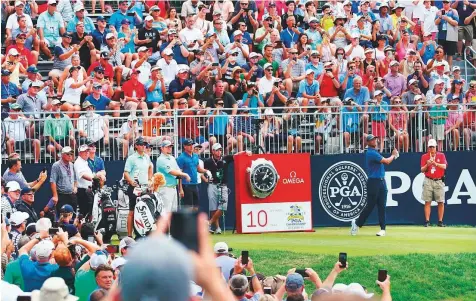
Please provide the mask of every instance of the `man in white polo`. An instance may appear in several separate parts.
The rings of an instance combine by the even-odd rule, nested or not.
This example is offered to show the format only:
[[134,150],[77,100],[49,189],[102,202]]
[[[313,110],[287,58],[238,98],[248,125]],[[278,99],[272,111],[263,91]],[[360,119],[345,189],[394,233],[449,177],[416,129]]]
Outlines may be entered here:
[[74,168],[78,181],[78,185],[77,198],[80,212],[84,215],[92,214],[93,196],[89,188],[92,186],[93,174],[88,164],[89,150],[88,145],[84,144],[79,147],[78,152],[78,156],[74,164]]

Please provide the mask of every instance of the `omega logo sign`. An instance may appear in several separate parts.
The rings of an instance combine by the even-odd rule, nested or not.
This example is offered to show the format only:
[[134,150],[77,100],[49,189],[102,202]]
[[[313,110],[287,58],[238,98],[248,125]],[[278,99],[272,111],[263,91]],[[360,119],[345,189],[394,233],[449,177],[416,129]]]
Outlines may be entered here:
[[288,178],[285,178],[282,180],[283,184],[302,184],[304,183],[304,179],[299,177],[297,177],[297,173],[295,171],[291,171]]

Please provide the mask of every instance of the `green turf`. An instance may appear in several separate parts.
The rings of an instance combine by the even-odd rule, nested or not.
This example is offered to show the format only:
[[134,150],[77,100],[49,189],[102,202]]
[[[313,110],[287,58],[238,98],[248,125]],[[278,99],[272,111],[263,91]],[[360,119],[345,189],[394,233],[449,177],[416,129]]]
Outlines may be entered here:
[[[392,294],[395,301],[413,300],[422,301],[453,300],[476,301],[476,228],[458,228],[388,227],[386,237],[376,237],[377,227],[363,227],[356,238],[349,236],[349,228],[319,228],[313,233],[285,233],[238,235],[231,235],[231,231],[224,235],[214,235],[214,241],[225,241],[233,249],[233,253],[238,254],[245,249],[250,251],[250,256],[255,263],[257,271],[268,275],[283,274],[292,267],[302,268],[311,267],[317,271],[323,281],[337,260],[338,252],[347,252],[350,268],[338,277],[337,282],[347,283],[358,282],[368,287],[369,291],[380,293],[375,284],[378,269],[383,268],[387,269],[392,277]],[[306,281],[307,292],[312,292],[314,288]]]

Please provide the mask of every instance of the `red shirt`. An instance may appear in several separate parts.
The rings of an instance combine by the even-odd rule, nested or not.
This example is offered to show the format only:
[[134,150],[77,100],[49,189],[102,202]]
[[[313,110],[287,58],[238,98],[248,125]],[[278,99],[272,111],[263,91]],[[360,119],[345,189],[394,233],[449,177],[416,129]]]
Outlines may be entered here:
[[331,78],[325,75],[324,74],[322,81],[322,82],[320,85],[320,92],[319,92],[321,97],[336,97],[339,95],[338,92],[337,88],[335,88],[333,81]]
[[[435,166],[430,166],[425,173],[425,176],[432,179],[439,179],[443,177],[445,172],[446,171],[442,168]],[[444,154],[439,152],[436,152],[435,157],[435,162],[439,164],[447,164],[447,162]],[[425,166],[426,165],[428,160],[430,160],[430,156],[429,152],[424,154],[423,154],[421,158],[421,167]]]
[[476,112],[472,111],[468,111],[464,113],[463,118],[463,127],[471,129],[472,131],[476,131]]
[[135,91],[135,97],[139,98],[143,97],[145,98],[146,97],[144,85],[138,81],[133,82],[132,80],[127,80],[123,85],[124,96],[133,97],[133,91]]
[[[104,77],[109,79],[112,83],[114,72],[112,65],[110,63],[106,63],[106,66],[102,65],[100,66],[104,68]],[[100,65],[100,61],[96,61],[88,68],[87,73],[89,75],[91,75],[91,72],[94,71],[95,68]]]
[[197,118],[194,117],[195,113],[195,112],[191,110],[187,110],[182,113],[183,118],[180,118],[179,126],[178,127],[179,133],[179,137],[185,138],[189,138],[194,139],[200,136],[200,132],[197,125]]
[[19,51],[18,47],[16,45],[12,45],[7,48],[5,53],[8,53],[10,49],[16,49],[20,54],[20,61],[25,68],[28,68],[28,66],[33,64],[33,57],[30,50],[24,47],[22,51]]

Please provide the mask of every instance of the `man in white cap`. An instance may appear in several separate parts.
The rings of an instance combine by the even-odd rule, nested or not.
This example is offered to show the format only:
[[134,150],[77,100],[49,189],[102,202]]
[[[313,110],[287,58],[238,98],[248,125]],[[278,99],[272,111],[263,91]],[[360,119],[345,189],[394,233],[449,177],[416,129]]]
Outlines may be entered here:
[[15,255],[18,250],[18,244],[26,228],[26,223],[29,217],[28,213],[19,211],[15,211],[17,212],[12,213],[9,219],[10,223],[12,227],[10,233],[12,236],[11,238],[14,248]]
[[157,61],[156,65],[161,68],[161,72],[164,78],[165,86],[167,91],[170,84],[175,78],[178,72],[178,66],[177,62],[173,59],[173,50],[169,48],[167,48],[163,50],[162,55],[163,57]]
[[436,139],[430,139],[428,142],[428,152],[422,155],[421,160],[421,172],[425,174],[425,178],[423,182],[422,199],[425,203],[424,211],[425,219],[424,227],[428,227],[430,223],[431,202],[434,201],[438,204],[438,227],[444,227],[443,220],[445,196],[445,184],[444,182],[445,172],[447,168],[447,162],[444,153],[438,152],[436,148],[437,144]]
[[429,109],[430,127],[431,125],[430,131],[432,138],[436,140],[438,145],[438,150],[443,151],[443,142],[445,139],[445,123],[448,118],[449,114],[447,109],[445,105],[443,105],[443,95],[439,94],[434,96],[434,103]]
[[224,51],[227,57],[228,57],[236,53],[237,53],[236,58],[236,62],[241,66],[246,64],[247,63],[246,58],[248,58],[249,54],[249,46],[243,43],[242,44],[243,32],[239,30],[235,30],[233,33],[233,42],[230,43],[226,46]]
[[364,299],[370,299],[372,298],[374,294],[372,293],[366,293],[365,289],[358,283],[352,283],[348,285],[344,291],[345,294],[350,295],[358,296]]
[[[14,4],[15,13],[11,14],[8,18],[6,22],[6,36],[7,34],[6,40],[11,42],[14,37],[13,35],[12,37],[12,32],[16,29],[18,29],[20,25],[19,25],[18,21],[20,16],[25,16],[26,25],[28,29],[32,29],[33,28],[33,24],[30,15],[24,13],[25,4],[22,0],[17,0]],[[6,46],[8,46],[9,42]]]
[[88,145],[84,144],[79,147],[78,151],[78,155],[74,164],[74,168],[78,182],[78,189],[77,193],[78,203],[81,214],[85,216],[92,213],[93,195],[89,189],[92,185],[92,182],[94,175],[87,162],[89,155],[89,149]]
[[444,86],[446,93],[443,94],[449,94],[451,91],[451,82],[449,76],[445,74],[445,67],[444,63],[440,62],[435,62],[433,65],[434,70],[430,74],[430,85],[429,89],[432,90],[437,80],[442,80],[445,84],[445,88]]
[[351,34],[351,44],[348,45],[344,48],[346,55],[348,61],[352,61],[355,57],[364,58],[364,48],[359,44],[360,34],[355,32]]
[[436,95],[443,95],[443,103],[446,103],[447,101],[445,93],[445,83],[442,79],[438,79],[436,80],[435,80],[433,88],[428,90],[428,92],[426,94],[426,99],[428,103],[432,104],[434,103],[434,99]]
[[216,257],[215,259],[216,265],[220,268],[223,275],[226,281],[228,281],[230,277],[232,269],[233,269],[236,262],[236,259],[233,258],[229,256],[229,249],[228,245],[224,242],[217,242],[214,246],[214,252]]
[[402,95],[403,92],[407,90],[407,84],[406,79],[399,71],[400,64],[396,61],[395,60],[391,62],[390,63],[390,69],[388,74],[384,76],[385,83],[385,87],[390,91],[392,97],[393,96],[398,96]]
[[136,115],[132,114],[128,116],[127,121],[122,124],[120,132],[117,138],[116,138],[118,143],[122,146],[123,154],[123,158],[127,158],[130,145],[132,145],[134,140],[139,136],[139,132],[137,124],[138,124],[138,119]]
[[152,51],[151,59],[156,60],[160,59],[160,54],[157,44],[160,39],[160,35],[157,29],[153,27],[153,23],[154,19],[151,15],[144,17],[144,26],[139,30],[137,34],[134,38],[134,43],[139,46],[144,46]]
[[53,197],[52,196],[53,201],[57,206],[57,208],[61,208],[63,205],[67,204],[71,205],[76,212],[77,203],[77,199],[76,195],[77,191],[77,176],[74,170],[74,166],[72,162],[74,153],[73,149],[68,146],[62,149],[61,154],[61,159],[53,164],[51,171],[50,183]]
[[6,191],[7,191],[6,195],[2,195],[1,202],[1,213],[2,217],[5,217],[7,213],[12,213],[16,211],[15,207],[14,206],[15,202],[19,200],[20,198],[21,189],[19,184],[15,181],[9,181],[6,185]]
[[276,82],[276,78],[273,75],[273,67],[271,63],[265,63],[263,67],[264,73],[264,77],[261,78],[258,84],[258,90],[260,94],[264,96],[265,95],[273,90],[274,84]]
[[[106,44],[101,48],[101,52],[106,51],[109,53],[109,62],[113,67],[115,75],[116,82],[119,86],[121,84],[122,78],[127,78],[131,72],[131,69],[125,65],[126,60],[126,56],[119,51],[117,49],[118,40],[114,33],[111,32],[106,34],[105,38]],[[125,91],[124,86],[122,91]],[[111,22],[112,16],[110,20]]]
[[315,75],[313,74],[315,73],[313,69],[306,69],[306,75],[305,79],[301,80],[299,84],[299,88],[296,96],[298,98],[300,106],[303,106],[302,110],[305,114],[308,110],[307,106],[316,106],[320,104],[320,97],[319,93],[320,89],[320,86],[318,81],[314,79]]
[[119,246],[119,251],[122,257],[127,256],[128,252],[130,252],[130,248],[136,244],[136,242],[133,238],[129,237],[125,237],[120,241]]
[[89,17],[85,16],[86,12],[84,5],[81,3],[77,3],[74,7],[75,17],[71,20],[69,21],[67,26],[66,29],[68,32],[76,32],[76,27],[79,22],[82,22],[84,25],[84,32],[88,33],[92,33],[95,29],[95,26],[93,20]]

